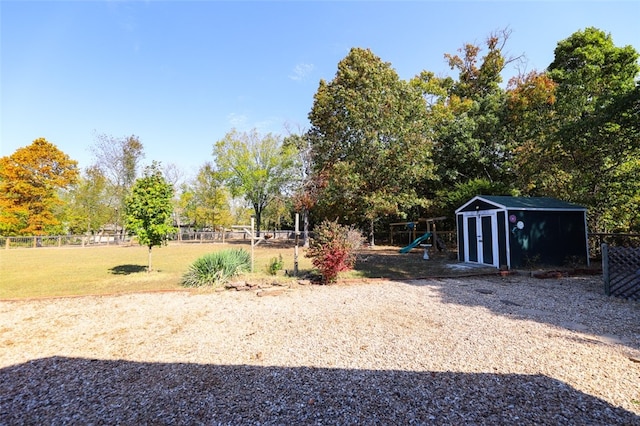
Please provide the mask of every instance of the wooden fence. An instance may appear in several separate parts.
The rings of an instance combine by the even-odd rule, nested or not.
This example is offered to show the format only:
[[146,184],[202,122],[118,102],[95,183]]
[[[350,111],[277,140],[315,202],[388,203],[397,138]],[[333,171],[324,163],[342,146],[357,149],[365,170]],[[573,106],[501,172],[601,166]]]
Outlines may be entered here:
[[604,280],[605,294],[640,301],[640,247],[616,247],[603,244],[602,249],[603,281]]

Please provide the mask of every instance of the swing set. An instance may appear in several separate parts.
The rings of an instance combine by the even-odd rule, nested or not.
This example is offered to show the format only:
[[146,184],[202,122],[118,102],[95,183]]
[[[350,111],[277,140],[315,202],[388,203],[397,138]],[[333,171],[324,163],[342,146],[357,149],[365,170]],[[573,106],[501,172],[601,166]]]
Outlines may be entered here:
[[[390,244],[394,245],[394,236],[396,237],[397,243],[401,244],[405,242],[410,243],[413,241],[417,240],[419,235],[430,233],[432,237],[432,240],[437,247],[445,251],[448,251],[442,239],[438,236],[437,223],[446,220],[448,217],[435,217],[433,218],[420,218],[416,221],[392,223],[390,225]],[[424,223],[426,227],[419,226]]]

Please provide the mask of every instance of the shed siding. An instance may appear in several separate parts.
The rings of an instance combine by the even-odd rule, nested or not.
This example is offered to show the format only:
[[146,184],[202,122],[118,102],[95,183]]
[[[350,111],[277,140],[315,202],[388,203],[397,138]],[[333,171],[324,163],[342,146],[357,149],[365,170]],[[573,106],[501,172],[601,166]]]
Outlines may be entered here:
[[[586,226],[586,209],[578,205],[546,197],[476,196],[456,210],[458,231],[459,260],[464,261],[485,263],[500,267],[519,268],[536,266],[561,266],[577,262],[589,265]],[[481,234],[483,243],[480,247],[484,250],[479,258],[477,251],[479,245],[466,246],[468,242],[473,241]],[[487,245],[486,234],[492,233],[491,245]],[[482,227],[482,233],[476,235],[475,224]],[[490,226],[487,217],[493,216],[495,222]],[[478,218],[478,222],[469,219],[472,217]],[[489,252],[497,244],[497,250]]]
[[499,267],[507,266],[509,265],[507,257],[506,230],[505,226],[506,222],[506,215],[504,211],[499,211],[497,214],[497,238],[498,242],[499,264],[498,262]]
[[533,211],[511,210],[508,215],[516,215],[517,221],[521,221],[525,224],[522,230],[515,226],[510,226],[509,233],[511,260],[511,268],[528,267],[534,264],[562,266],[570,260],[576,259],[586,263],[586,255],[587,251],[585,237],[584,213],[580,211]]
[[464,261],[465,245],[465,237],[462,231],[464,228],[464,219],[462,215],[457,215],[457,228],[459,231],[457,232],[458,246],[458,261]]

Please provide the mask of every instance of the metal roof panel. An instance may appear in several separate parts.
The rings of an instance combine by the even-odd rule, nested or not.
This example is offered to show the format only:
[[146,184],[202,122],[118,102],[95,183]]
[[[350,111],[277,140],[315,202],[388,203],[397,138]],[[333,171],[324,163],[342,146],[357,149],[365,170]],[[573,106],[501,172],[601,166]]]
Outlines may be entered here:
[[479,198],[495,204],[500,205],[507,209],[545,210],[586,210],[585,207],[572,203],[549,197],[523,197],[501,196],[488,196],[480,195]]

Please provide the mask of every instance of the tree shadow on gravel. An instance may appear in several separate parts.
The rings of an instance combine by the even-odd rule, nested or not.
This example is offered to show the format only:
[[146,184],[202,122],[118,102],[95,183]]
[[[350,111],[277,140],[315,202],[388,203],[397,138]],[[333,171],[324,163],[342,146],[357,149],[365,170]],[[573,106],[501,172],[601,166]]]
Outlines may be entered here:
[[406,285],[429,286],[438,290],[441,303],[485,308],[496,314],[510,318],[536,321],[587,335],[583,338],[593,344],[619,344],[630,348],[628,355],[634,359],[640,358],[640,302],[605,296],[601,278],[592,276],[576,276],[547,279],[538,279],[522,273],[503,277],[496,274],[410,280],[402,280]]
[[[423,251],[418,247],[403,255],[396,247],[381,246],[362,250],[359,254],[355,269],[365,278],[380,278],[420,286],[426,285],[437,288],[441,295],[441,302],[457,305],[484,307],[499,315],[550,324],[565,329],[597,336],[591,343],[596,344],[622,344],[633,350],[628,354],[635,359],[640,358],[640,302],[605,296],[601,276],[588,275],[546,279],[531,278],[526,275],[531,271],[522,271],[516,275],[501,276],[496,268],[470,264],[457,261],[453,253],[439,252],[431,248],[429,261],[422,259]],[[532,299],[531,289],[535,290],[538,299]],[[582,316],[570,314],[580,310]],[[611,312],[619,321],[612,321]]]
[[[590,343],[597,344],[621,344],[631,349],[628,355],[634,359],[640,359],[640,302],[605,296],[602,275],[576,275],[539,279],[528,276],[531,271],[517,271],[512,275],[501,276],[496,268],[459,262],[449,253],[431,251],[429,261],[422,258],[423,251],[417,248],[406,254],[400,254],[396,247],[380,247],[363,251],[359,254],[356,269],[365,277],[378,277],[411,285],[436,287],[440,293],[442,302],[458,305],[484,307],[501,316],[537,321],[580,333],[596,336]],[[531,293],[536,295],[537,299],[532,298]]]
[[390,371],[236,365],[211,365],[180,363],[154,363],[59,357],[50,357],[0,369],[0,424],[7,424],[363,424],[629,424],[640,424],[640,416],[579,391],[560,381],[543,375],[493,374],[473,374],[450,372],[432,372]]

